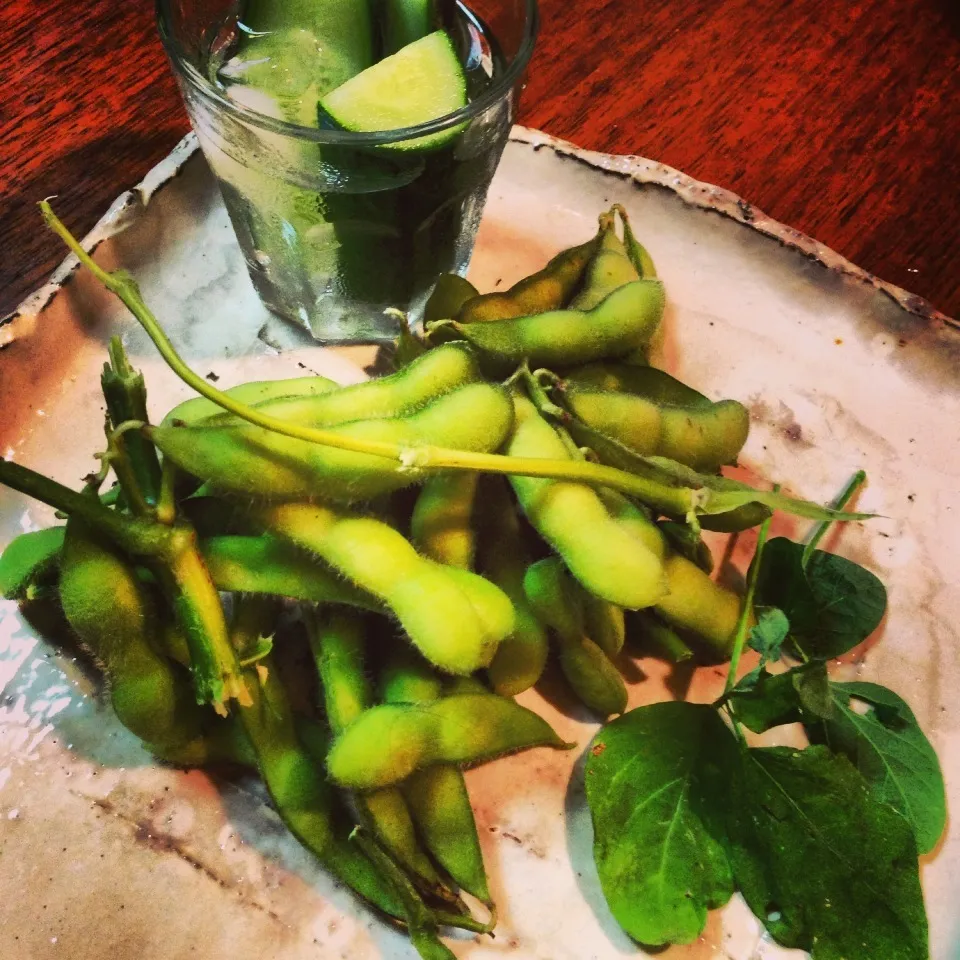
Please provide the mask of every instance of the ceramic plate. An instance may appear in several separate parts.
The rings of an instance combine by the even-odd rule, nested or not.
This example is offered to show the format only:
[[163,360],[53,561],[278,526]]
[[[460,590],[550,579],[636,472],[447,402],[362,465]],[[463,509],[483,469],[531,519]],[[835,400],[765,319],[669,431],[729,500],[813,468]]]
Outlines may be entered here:
[[[620,201],[655,260],[669,297],[661,364],[711,397],[734,396],[750,406],[753,427],[743,460],[747,473],[819,501],[830,499],[861,466],[870,476],[860,505],[883,517],[831,533],[829,546],[875,570],[890,587],[890,612],[867,650],[835,671],[887,684],[907,698],[938,750],[954,804],[960,795],[960,671],[957,660],[960,621],[960,330],[922,301],[869,275],[730,194],[643,159],[589,154],[535,132],[517,128],[494,181],[470,275],[481,289],[503,287],[538,267],[557,250],[592,235],[598,212]],[[325,876],[284,829],[253,781],[226,783],[158,766],[118,724],[79,665],[35,637],[11,603],[1,605],[0,620],[0,956],[22,959],[271,960],[410,958],[413,950]],[[140,185],[119,199],[88,239],[102,265],[127,267],[191,364],[220,385],[311,371],[356,381],[370,350],[322,350],[268,315],[256,301],[210,174],[190,137]],[[605,960],[639,955],[605,908],[591,857],[591,832],[582,792],[582,755],[596,725],[563,698],[529,693],[520,699],[544,713],[579,749],[569,754],[533,750],[468,774],[501,923],[495,940],[453,939],[455,953],[471,960]],[[98,374],[109,335],[120,332],[135,363],[145,371],[155,415],[188,394],[118,304],[69,261],[0,328],[0,453],[77,486],[102,443]],[[938,850],[922,864],[935,960],[956,960],[960,933],[960,833],[953,824]],[[668,951],[671,960],[767,960],[803,955],[772,946],[737,900],[711,920],[700,942]],[[0,489],[0,547],[18,532],[51,523],[51,511]],[[663,665],[640,662],[631,705],[668,698]],[[704,669],[691,678],[690,697],[705,701],[717,691],[721,672]],[[775,531],[803,537],[806,524],[778,517]],[[741,537],[732,559],[749,555],[751,537]]]

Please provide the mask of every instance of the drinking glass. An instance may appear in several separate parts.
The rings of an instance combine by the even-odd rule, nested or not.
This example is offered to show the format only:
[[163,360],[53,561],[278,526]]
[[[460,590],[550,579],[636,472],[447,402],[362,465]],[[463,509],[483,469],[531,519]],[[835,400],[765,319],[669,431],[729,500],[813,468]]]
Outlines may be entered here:
[[397,319],[386,307],[403,309],[416,323],[435,280],[442,272],[466,273],[488,189],[516,114],[521,79],[532,52],[538,27],[537,0],[441,0],[441,22],[464,65],[469,103],[455,112],[412,128],[360,133],[325,125],[315,99],[305,96],[292,105],[299,122],[290,121],[291,107],[230,73],[238,51],[249,33],[236,0],[157,0],[159,30],[202,150],[215,175],[255,289],[269,310],[305,328],[325,344],[389,341],[397,334]]

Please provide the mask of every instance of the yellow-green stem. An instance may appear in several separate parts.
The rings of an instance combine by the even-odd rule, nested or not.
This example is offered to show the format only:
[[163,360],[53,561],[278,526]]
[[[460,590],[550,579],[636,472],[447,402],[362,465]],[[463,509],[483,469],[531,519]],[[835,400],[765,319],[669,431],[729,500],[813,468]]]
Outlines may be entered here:
[[[273,417],[239,402],[213,387],[184,362],[143,300],[135,280],[123,271],[110,273],[99,266],[53,212],[45,199],[39,205],[47,224],[106,287],[120,298],[150,337],[170,369],[197,392],[226,410],[255,425],[293,438],[384,458],[396,462],[400,469],[477,471],[575,481],[614,489],[642,500],[662,499],[664,485],[619,469],[585,461],[556,460],[512,457],[429,446],[405,447],[387,442],[367,440],[325,430],[307,427]],[[716,512],[709,507],[716,494],[706,488],[681,488],[670,491],[673,497],[684,502],[684,513],[691,517],[704,512]],[[792,513],[816,519],[865,519],[859,514],[848,515],[798,500],[788,502]]]

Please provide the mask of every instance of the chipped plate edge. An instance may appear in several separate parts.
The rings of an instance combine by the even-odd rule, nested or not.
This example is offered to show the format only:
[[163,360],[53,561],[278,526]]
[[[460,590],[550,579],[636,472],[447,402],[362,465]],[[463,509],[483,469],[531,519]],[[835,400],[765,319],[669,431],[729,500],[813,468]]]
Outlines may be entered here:
[[[764,235],[818,263],[833,272],[870,286],[887,296],[907,312],[935,326],[944,325],[960,330],[960,321],[950,318],[921,297],[877,277],[816,240],[789,226],[769,217],[748,201],[724,188],[697,180],[668,165],[636,155],[616,155],[587,150],[538,130],[515,125],[509,141],[530,146],[535,152],[547,147],[560,157],[570,159],[607,174],[630,180],[639,186],[656,186],[671,192],[687,205],[720,214]],[[104,241],[123,231],[140,217],[155,194],[179,175],[185,165],[199,150],[196,135],[191,131],[135,186],[121,194],[82,241],[85,251],[92,252]],[[44,284],[22,301],[13,312],[0,319],[0,350],[17,338],[16,321],[20,316],[35,316],[49,304],[79,266],[78,258],[70,253],[59,265]]]

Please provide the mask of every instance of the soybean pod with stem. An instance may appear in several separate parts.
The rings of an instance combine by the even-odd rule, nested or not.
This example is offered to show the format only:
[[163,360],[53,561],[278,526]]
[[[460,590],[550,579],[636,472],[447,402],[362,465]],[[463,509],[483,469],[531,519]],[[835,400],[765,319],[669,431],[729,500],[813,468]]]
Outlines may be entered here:
[[272,598],[241,596],[236,598],[231,636],[238,658],[256,660],[243,669],[253,698],[250,706],[240,712],[240,720],[257,760],[257,765],[281,818],[293,834],[337,877],[386,914],[402,919],[405,915],[402,901],[374,865],[348,837],[352,825],[345,810],[338,806],[335,792],[300,740],[292,711],[269,654],[262,655],[262,637],[274,626],[276,609]]
[[[246,421],[290,437],[384,458],[384,470],[425,473],[446,470],[477,471],[536,477],[574,480],[596,486],[611,487],[646,502],[664,502],[670,505],[669,514],[695,520],[698,514],[724,513],[750,502],[764,502],[777,509],[816,520],[847,520],[868,519],[871,515],[833,510],[799,499],[772,495],[729,480],[722,490],[687,478],[657,476],[655,471],[631,472],[594,463],[459,451],[430,445],[406,445],[347,436],[278,419],[237,401],[218,390],[184,362],[141,297],[136,281],[124,271],[109,272],[102,269],[52,211],[48,201],[42,201],[39,206],[48,225],[105,287],[119,297],[151,339],[172,371],[201,395]],[[0,483],[15,479],[0,465]]]
[[[413,772],[401,785],[411,812],[429,851],[450,877],[463,889],[483,902],[491,911],[490,927],[495,926],[496,916],[488,884],[474,816],[462,771],[454,765],[437,764]],[[438,677],[428,664],[412,652],[400,649],[391,651],[384,668],[384,701],[389,704],[435,702],[443,693]]]
[[[365,627],[361,617],[352,611],[334,609],[307,613],[308,635],[319,677],[326,716],[332,733],[337,736],[372,705],[372,694],[366,672],[366,646]],[[417,841],[415,828],[402,793],[395,787],[388,787],[353,796],[360,817],[378,840],[403,867],[411,872],[423,891],[456,905],[456,898],[444,890],[440,877]]]

